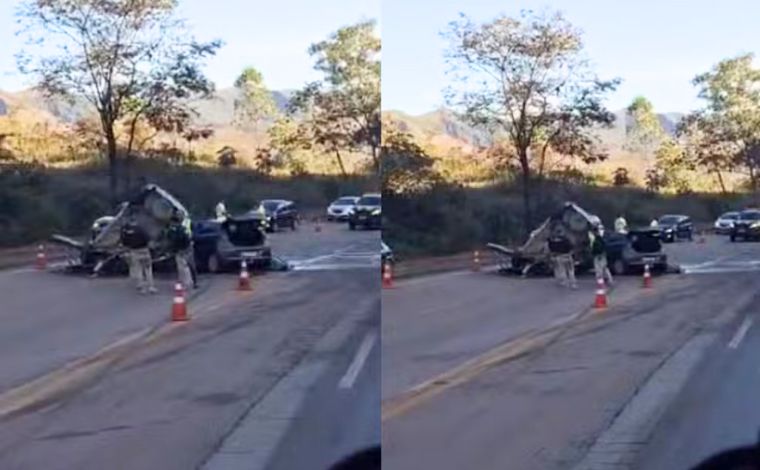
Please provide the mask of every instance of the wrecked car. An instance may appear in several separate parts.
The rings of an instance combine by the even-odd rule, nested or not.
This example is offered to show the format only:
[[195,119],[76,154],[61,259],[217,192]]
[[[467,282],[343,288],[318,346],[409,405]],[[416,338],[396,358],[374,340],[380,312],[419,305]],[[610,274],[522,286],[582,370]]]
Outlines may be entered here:
[[[128,272],[126,257],[127,249],[121,245],[120,236],[122,227],[132,215],[149,235],[152,259],[156,270],[173,269],[174,263],[165,234],[172,215],[177,212],[188,218],[190,214],[181,203],[165,190],[155,185],[147,185],[131,199],[121,204],[116,215],[99,217],[93,224],[88,238],[84,241],[61,235],[53,235],[50,241],[69,248],[72,254],[69,263],[70,269],[95,274],[124,274]],[[219,228],[211,238],[203,230],[199,234],[193,233],[195,255],[208,265],[210,253],[217,253],[220,258],[220,269],[225,261],[238,261],[244,257],[254,264],[264,264],[271,256],[261,224],[261,218],[248,225],[243,221],[229,217],[226,221],[213,221]],[[255,219],[252,215],[247,219]]]
[[[560,230],[573,244],[573,254],[577,272],[582,273],[593,269],[593,257],[590,251],[589,231],[595,225],[602,226],[600,218],[587,212],[573,202],[566,202],[562,208],[546,220],[531,233],[526,243],[517,249],[493,243],[486,245],[500,258],[499,271],[505,273],[519,274],[523,276],[534,275],[553,275],[551,254],[548,249],[547,242],[550,235],[554,230]],[[607,255],[610,268],[616,274],[628,273],[649,264],[654,270],[664,272],[678,269],[667,264],[667,257],[662,251],[657,229],[631,230],[628,234],[613,233],[606,231],[604,236],[607,247]]]

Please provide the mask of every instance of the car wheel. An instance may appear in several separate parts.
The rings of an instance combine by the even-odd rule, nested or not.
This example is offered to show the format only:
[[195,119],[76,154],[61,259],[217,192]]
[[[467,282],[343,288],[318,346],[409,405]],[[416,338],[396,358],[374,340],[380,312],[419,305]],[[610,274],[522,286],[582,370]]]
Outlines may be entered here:
[[211,254],[208,259],[206,264],[206,268],[208,272],[213,274],[221,272],[222,263],[217,254]]
[[625,274],[626,270],[625,264],[622,259],[617,259],[612,263],[611,268],[612,272],[614,275],[619,276]]
[[349,222],[349,229],[353,231],[356,230],[356,226],[353,222]]

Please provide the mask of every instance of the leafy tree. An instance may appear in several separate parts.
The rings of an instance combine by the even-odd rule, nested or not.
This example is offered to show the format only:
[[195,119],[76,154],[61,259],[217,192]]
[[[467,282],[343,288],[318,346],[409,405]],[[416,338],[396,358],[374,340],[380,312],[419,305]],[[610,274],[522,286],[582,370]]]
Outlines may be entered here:
[[607,158],[600,148],[598,139],[591,132],[594,125],[611,125],[615,116],[603,107],[602,98],[608,92],[616,88],[618,81],[602,81],[595,76],[582,56],[583,46],[580,34],[560,13],[548,15],[523,12],[519,18],[501,16],[483,24],[475,24],[464,16],[452,23],[446,35],[451,43],[447,56],[455,83],[448,91],[448,102],[460,111],[469,123],[487,128],[493,132],[505,132],[513,146],[520,170],[523,190],[524,228],[527,234],[532,227],[532,203],[534,172],[542,174],[548,150],[589,163]]
[[623,167],[618,167],[613,174],[613,186],[625,186],[630,184],[630,178],[629,173],[627,168]]
[[648,168],[645,175],[645,185],[648,190],[654,192],[658,192],[668,184],[667,178],[664,174],[660,169],[656,167]]
[[760,167],[760,69],[753,67],[753,54],[747,54],[719,62],[713,69],[696,77],[693,82],[699,89],[699,97],[705,101],[705,107],[687,118],[681,130],[692,139],[692,145],[689,150],[698,164],[713,172],[719,172],[730,169],[742,170],[746,172],[749,178],[753,193],[757,196],[758,182],[758,171]]
[[355,123],[343,116],[343,95],[335,91],[321,91],[307,87],[303,92],[296,95],[294,105],[303,110],[306,116],[297,127],[298,140],[303,144],[302,148],[310,149],[315,146],[322,149],[329,154],[335,155],[336,162],[343,176],[347,175],[341,151],[357,147],[355,137],[356,131]]
[[683,118],[678,127],[677,134],[682,141],[686,158],[695,166],[703,168],[710,174],[715,175],[722,193],[726,194],[727,190],[723,174],[732,171],[736,168],[736,162],[732,155],[729,143],[715,137],[720,136],[720,131],[713,127],[717,122],[710,119],[705,119],[701,112],[695,112]]
[[672,187],[677,193],[685,193],[690,191],[691,187],[688,176],[686,172],[692,169],[684,151],[673,139],[668,139],[663,141],[655,154],[655,167],[660,178],[660,182],[658,190],[667,187]]
[[661,143],[665,139],[666,135],[650,101],[640,95],[634,99],[632,103],[628,106],[627,111],[631,118],[632,122],[630,126],[626,126],[627,138],[626,148],[629,150],[646,154],[651,154]]
[[328,152],[335,153],[341,167],[340,149],[369,148],[376,171],[380,171],[378,153],[381,138],[380,95],[380,39],[375,32],[375,21],[367,21],[355,25],[342,28],[326,40],[312,45],[308,51],[316,58],[315,69],[325,73],[324,81],[309,84],[293,98],[291,112],[302,112],[306,117],[303,130],[314,137],[317,144],[325,146]]
[[229,146],[225,146],[217,151],[217,160],[220,167],[227,168],[237,165],[237,150]]
[[234,101],[235,117],[236,121],[240,124],[253,124],[255,128],[263,120],[275,116],[277,112],[276,104],[270,91],[264,84],[262,75],[259,71],[252,67],[246,67],[233,84],[241,96]]
[[129,120],[132,131],[129,138],[127,154],[131,151],[134,129],[143,117],[161,129],[182,130],[192,114],[187,105],[188,97],[209,94],[213,87],[200,71],[201,61],[221,47],[219,42],[200,43],[191,38],[182,22],[175,18],[176,0],[115,1],[111,0],[24,0],[18,15],[22,28],[21,33],[27,35],[29,47],[18,56],[20,70],[38,77],[39,88],[47,94],[70,98],[79,97],[86,99],[97,113],[105,142],[109,169],[109,184],[112,202],[116,202],[118,181],[117,126],[121,120]]
[[410,135],[399,130],[393,123],[384,122],[381,152],[382,166],[382,186],[384,191],[392,195],[403,194],[412,194],[427,191],[441,181],[440,177],[433,169],[434,161],[415,143]]

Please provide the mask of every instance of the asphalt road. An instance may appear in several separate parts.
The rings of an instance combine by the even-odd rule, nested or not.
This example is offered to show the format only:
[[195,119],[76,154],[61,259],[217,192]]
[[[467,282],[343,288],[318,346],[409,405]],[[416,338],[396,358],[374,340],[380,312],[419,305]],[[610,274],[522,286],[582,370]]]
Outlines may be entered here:
[[170,324],[171,279],[160,280],[158,296],[138,296],[124,278],[94,279],[27,269],[0,272],[0,420],[0,468],[9,469],[181,469],[198,468],[209,460],[241,423],[241,419],[264,400],[277,399],[277,385],[287,380],[313,352],[316,346],[350,315],[358,319],[335,349],[321,355],[327,366],[308,389],[296,420],[282,424],[284,438],[302,442],[314,428],[315,413],[323,404],[334,409],[340,404],[343,412],[334,416],[332,426],[342,432],[342,438],[324,441],[324,446],[309,445],[300,452],[305,460],[323,461],[348,450],[361,447],[379,433],[379,419],[370,408],[380,391],[376,344],[356,372],[350,389],[335,387],[335,375],[354,360],[363,335],[377,328],[379,317],[378,232],[350,232],[343,226],[331,225],[316,233],[309,223],[296,232],[281,232],[270,237],[274,252],[297,263],[295,271],[253,277],[253,292],[237,292],[235,275],[203,277],[201,291],[189,301],[190,323]]
[[[706,357],[664,416],[643,450],[635,468],[651,470],[667,470],[689,469],[708,457],[731,448],[756,444],[760,430],[760,408],[757,401],[760,396],[760,336],[758,310],[753,307],[743,309],[733,322],[723,328],[719,338],[707,353]],[[757,296],[752,303],[757,304]]]
[[[704,243],[679,243],[665,247],[673,261],[685,266],[687,274],[655,277],[653,289],[643,289],[638,277],[620,278],[609,295],[610,308],[602,312],[589,309],[595,295],[593,281],[587,277],[578,291],[563,290],[545,279],[502,278],[490,273],[457,273],[398,283],[395,290],[383,292],[383,441],[384,465],[394,469],[434,468],[438,470],[466,468],[493,469],[567,469],[581,462],[599,437],[607,431],[650,378],[696,335],[718,329],[727,343],[737,328],[737,318],[755,294],[760,258],[760,244],[730,244],[727,239],[711,237]],[[715,384],[720,376],[736,386],[749,371],[722,371],[718,365],[705,381]],[[753,414],[742,415],[754,426],[748,436],[744,427],[736,427],[736,435],[743,434],[745,441],[755,439],[757,422]],[[652,450],[664,463],[658,467],[645,463],[638,468],[679,468],[664,454]],[[666,449],[673,438],[667,430],[658,439]],[[735,402],[728,419],[738,419],[741,407]],[[695,435],[702,428],[691,422],[682,425]],[[742,347],[751,347],[752,327]],[[705,406],[701,397],[691,402],[693,407]],[[700,365],[698,374],[710,374],[709,367]],[[619,462],[603,468],[629,468]],[[691,435],[687,432],[682,442],[685,450]],[[727,328],[716,319],[732,319]],[[744,378],[742,384],[758,384],[754,379]]]

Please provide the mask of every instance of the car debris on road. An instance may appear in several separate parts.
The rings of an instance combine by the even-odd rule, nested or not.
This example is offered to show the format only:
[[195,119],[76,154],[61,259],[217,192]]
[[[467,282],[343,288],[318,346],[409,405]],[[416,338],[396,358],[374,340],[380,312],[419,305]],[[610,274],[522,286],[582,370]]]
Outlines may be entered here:
[[[176,254],[167,235],[173,215],[191,227],[193,251],[192,256],[202,270],[215,272],[246,259],[250,264],[265,268],[270,267],[272,256],[263,229],[265,222],[264,216],[255,212],[237,217],[230,216],[222,201],[216,206],[218,218],[206,221],[192,222],[188,211],[176,198],[159,186],[150,184],[144,187],[132,199],[121,204],[117,215],[98,218],[93,225],[89,238],[84,242],[71,237],[57,234],[51,237],[51,241],[70,249],[76,254],[69,259],[69,270],[89,273],[96,276],[102,274],[124,274],[129,271],[127,249],[121,242],[121,231],[128,219],[133,218],[148,235],[153,268],[171,270],[175,268]],[[281,262],[276,265],[282,270]]]
[[667,255],[663,252],[659,237],[659,229],[649,228],[636,228],[628,229],[627,224],[623,232],[606,233],[599,217],[589,213],[573,202],[566,202],[560,210],[546,220],[532,232],[525,244],[517,248],[511,248],[495,243],[486,244],[500,259],[499,271],[503,273],[519,274],[525,277],[532,275],[552,275],[554,271],[552,255],[548,247],[548,239],[555,230],[561,231],[568,239],[572,246],[571,251],[576,272],[581,273],[592,270],[594,266],[594,258],[591,248],[591,230],[597,226],[602,229],[608,263],[613,275],[619,275],[642,269],[647,263],[655,272],[679,272],[678,268],[668,264]]

